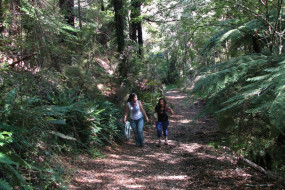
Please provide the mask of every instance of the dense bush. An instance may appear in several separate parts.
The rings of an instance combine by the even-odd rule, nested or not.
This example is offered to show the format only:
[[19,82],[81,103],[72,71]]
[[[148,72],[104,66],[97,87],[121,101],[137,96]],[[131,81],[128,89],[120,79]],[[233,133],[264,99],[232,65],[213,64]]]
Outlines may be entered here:
[[43,72],[36,74],[7,71],[2,71],[0,77],[2,82],[0,87],[2,92],[0,96],[0,104],[1,110],[0,121],[0,127],[1,131],[0,136],[0,176],[2,179],[0,182],[1,189],[8,189],[12,187],[19,186],[26,189],[38,186],[41,187],[62,183],[61,177],[64,172],[63,168],[58,164],[56,164],[55,158],[57,154],[73,152],[73,154],[84,150],[92,154],[98,151],[93,151],[106,144],[112,143],[120,138],[122,125],[117,121],[121,115],[120,111],[110,102],[104,100],[104,97],[97,94],[97,99],[91,99],[76,88],[70,88],[64,87],[66,82],[61,81],[61,77],[48,78],[48,73]]
[[[284,118],[285,108],[284,104],[285,100],[284,81],[285,81],[284,52],[277,48],[278,44],[270,50],[265,44],[260,44],[259,49],[255,50],[243,48],[257,45],[253,41],[247,40],[254,38],[263,39],[267,38],[266,33],[268,28],[266,23],[261,20],[255,19],[244,23],[239,24],[236,28],[231,28],[224,30],[211,38],[205,46],[204,51],[207,52],[213,48],[221,47],[226,43],[230,44],[230,53],[235,50],[241,55],[227,59],[227,61],[214,64],[203,69],[198,74],[200,78],[195,87],[192,93],[207,100],[207,105],[205,109],[201,114],[208,112],[213,113],[217,116],[221,129],[226,131],[231,135],[225,140],[238,152],[246,156],[260,165],[267,168],[285,172],[284,167],[284,145],[284,138],[285,128]],[[254,53],[249,51],[260,51]],[[272,18],[275,18],[273,13]]]

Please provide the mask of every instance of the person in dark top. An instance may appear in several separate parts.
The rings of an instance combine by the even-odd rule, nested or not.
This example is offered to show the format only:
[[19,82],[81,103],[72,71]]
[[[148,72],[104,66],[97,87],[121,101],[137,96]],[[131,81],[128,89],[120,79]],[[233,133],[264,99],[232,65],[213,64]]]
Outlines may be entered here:
[[161,142],[162,132],[162,130],[165,137],[165,145],[168,145],[168,133],[167,129],[169,125],[168,117],[168,113],[174,114],[173,110],[168,106],[167,102],[164,98],[160,98],[157,105],[156,104],[155,111],[155,117],[157,117],[156,125],[157,131],[158,142],[157,146],[159,147],[161,146]]

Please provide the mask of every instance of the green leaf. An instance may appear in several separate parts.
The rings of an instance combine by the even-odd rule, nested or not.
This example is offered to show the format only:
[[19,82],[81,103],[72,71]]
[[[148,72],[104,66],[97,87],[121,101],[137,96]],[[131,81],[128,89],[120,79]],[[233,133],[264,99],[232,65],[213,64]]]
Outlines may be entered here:
[[4,146],[4,145],[12,142],[13,141],[12,138],[12,132],[3,131],[1,132],[0,133],[0,146]]

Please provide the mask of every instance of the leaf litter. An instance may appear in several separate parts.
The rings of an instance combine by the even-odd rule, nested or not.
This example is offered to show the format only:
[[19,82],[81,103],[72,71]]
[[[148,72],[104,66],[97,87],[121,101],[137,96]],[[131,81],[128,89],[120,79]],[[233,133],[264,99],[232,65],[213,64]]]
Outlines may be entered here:
[[162,144],[161,148],[156,146],[157,143],[156,130],[154,126],[147,125],[144,127],[145,143],[145,147],[135,147],[133,133],[130,141],[126,141],[125,144],[108,147],[102,153],[106,156],[98,159],[94,159],[87,155],[81,155],[71,159],[71,165],[67,166],[76,170],[69,188],[76,190],[99,189],[129,190],[142,189],[161,190],[209,189],[285,189],[277,181],[273,181],[269,179],[261,173],[247,166],[240,164],[226,147],[215,148],[209,145],[210,142],[216,140],[220,135],[218,128],[217,121],[212,117],[207,115],[192,123],[193,119],[204,106],[203,102],[196,102],[191,106],[186,103],[187,93],[177,89],[166,92],[166,97],[176,114],[170,117],[169,136],[169,145]]

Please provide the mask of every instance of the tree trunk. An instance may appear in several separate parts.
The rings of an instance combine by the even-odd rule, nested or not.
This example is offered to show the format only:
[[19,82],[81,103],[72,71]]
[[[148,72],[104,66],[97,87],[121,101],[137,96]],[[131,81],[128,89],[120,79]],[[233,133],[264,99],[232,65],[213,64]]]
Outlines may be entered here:
[[139,50],[139,54],[142,58],[143,54],[143,39],[142,28],[142,24],[141,20],[138,24],[138,38]]
[[101,11],[104,11],[105,9],[104,4],[104,0],[100,0],[101,6]]
[[137,1],[139,0],[132,0],[131,3],[131,12],[130,19],[131,17],[130,24],[130,39],[131,39],[136,42],[137,42],[137,27],[138,27],[136,19],[139,16],[138,11],[138,3]]
[[3,6],[2,0],[0,0],[0,35],[4,30],[3,21],[4,21]]
[[254,35],[252,38],[252,47],[254,52],[257,53],[261,53],[261,48],[259,42],[258,44],[258,40]]
[[114,0],[115,18],[116,33],[118,48],[118,52],[121,53],[124,51],[125,42],[124,29],[125,28],[124,23],[124,16],[122,12],[123,6],[123,0]]
[[81,7],[80,0],[78,0],[78,16],[80,31],[82,29],[82,25],[81,14]]
[[72,26],[74,26],[74,16],[73,12],[74,4],[74,0],[59,0],[59,4],[62,11],[64,12],[65,18],[66,19],[68,24]]
[[139,50],[138,54],[142,56],[143,54],[142,48],[143,44],[142,27],[142,22],[138,20],[141,14],[141,1],[139,0],[132,0],[131,3],[132,8],[130,18],[131,16],[130,31],[130,38],[135,42],[139,44]]
[[114,9],[115,13],[115,26],[116,30],[117,46],[117,50],[120,54],[120,57],[121,61],[119,65],[119,70],[120,76],[123,80],[127,78],[127,59],[125,51],[124,53],[125,45],[125,39],[124,32],[125,24],[125,20],[123,12],[123,0],[113,0]]

